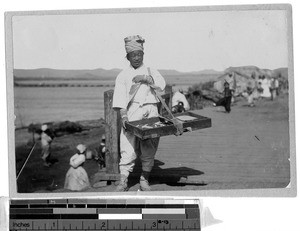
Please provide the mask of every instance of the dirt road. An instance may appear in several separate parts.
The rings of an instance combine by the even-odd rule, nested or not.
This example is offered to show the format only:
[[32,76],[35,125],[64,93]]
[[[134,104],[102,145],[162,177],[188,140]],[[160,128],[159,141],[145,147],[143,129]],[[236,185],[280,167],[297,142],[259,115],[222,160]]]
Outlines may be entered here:
[[[234,105],[230,114],[224,113],[224,109],[211,107],[196,112],[202,115],[212,119],[212,127],[187,133],[179,137],[169,136],[161,138],[151,181],[152,191],[179,190],[235,189],[278,188],[285,188],[290,181],[288,103],[288,96],[284,95],[274,101],[264,100],[257,102],[255,107],[247,107],[244,99]],[[99,142],[104,129],[96,128],[85,133],[57,138],[53,145],[55,158],[59,161],[50,168],[42,167],[38,149],[34,155],[20,178],[19,187],[21,191],[50,192],[47,190],[62,191],[65,174],[69,168],[68,163],[70,156],[74,154],[75,142],[84,142],[95,148]],[[96,173],[98,166],[93,160],[88,160],[84,165],[90,177]],[[139,188],[138,179],[133,177],[130,182],[130,191],[135,191]],[[90,191],[113,191],[115,186],[111,186],[87,190]],[[176,184],[180,177],[184,180],[188,180],[198,184]]]

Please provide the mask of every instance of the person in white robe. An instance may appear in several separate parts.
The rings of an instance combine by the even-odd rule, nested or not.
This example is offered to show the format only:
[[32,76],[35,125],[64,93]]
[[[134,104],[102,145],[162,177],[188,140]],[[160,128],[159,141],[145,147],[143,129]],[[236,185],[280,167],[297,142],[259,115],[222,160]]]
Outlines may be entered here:
[[86,159],[85,152],[86,154],[86,146],[82,144],[80,144],[76,147],[79,152],[79,153],[74,154],[70,159],[70,163],[69,161],[70,166],[71,166],[66,175],[65,181],[64,188],[67,189],[74,191],[81,191],[90,187],[90,184],[87,172],[84,170],[83,165]]
[[159,138],[155,138],[142,140],[127,132],[126,127],[127,122],[155,117],[159,116],[157,105],[159,101],[153,89],[154,88],[156,92],[162,92],[164,89],[166,84],[164,79],[156,69],[147,67],[143,62],[144,53],[144,49],[143,45],[145,41],[140,35],[135,35],[124,38],[126,54],[127,59],[131,64],[119,74],[116,79],[113,100],[113,108],[120,111],[122,122],[122,128],[120,136],[120,154],[121,156],[119,164],[121,179],[115,191],[128,191],[128,186],[127,184],[129,175],[133,170],[136,158],[139,157],[142,164],[142,173],[140,177],[140,189],[143,191],[147,191],[151,190],[149,183],[149,176],[154,164],[154,158],[159,142]]
[[42,150],[41,157],[44,162],[44,166],[49,167],[51,166],[50,158],[51,152],[51,144],[53,140],[53,137],[51,137],[47,124],[43,124],[41,127],[42,132],[41,135],[41,148]]
[[262,77],[261,86],[263,90],[262,95],[261,93],[261,97],[268,98],[272,97],[271,96],[270,88],[271,86],[270,80],[268,79],[263,75]]
[[179,90],[175,92],[172,98],[172,110],[173,112],[173,107],[175,107],[179,105],[181,102],[183,105],[184,111],[186,111],[190,110],[190,106],[182,90]]

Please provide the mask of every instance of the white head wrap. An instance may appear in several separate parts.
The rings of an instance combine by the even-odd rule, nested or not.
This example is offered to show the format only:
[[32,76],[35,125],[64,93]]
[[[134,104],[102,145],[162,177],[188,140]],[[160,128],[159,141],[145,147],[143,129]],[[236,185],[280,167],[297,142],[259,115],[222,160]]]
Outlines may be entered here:
[[42,131],[46,131],[48,128],[47,124],[43,124],[41,127],[41,129]]
[[82,153],[86,151],[86,146],[82,144],[78,144],[80,145],[76,145],[78,146],[76,147],[79,152]]
[[124,39],[125,43],[125,49],[127,53],[131,53],[130,52],[139,50],[142,51],[144,50],[143,45],[143,44],[145,41],[142,37],[138,35],[133,35],[135,36],[129,36]]

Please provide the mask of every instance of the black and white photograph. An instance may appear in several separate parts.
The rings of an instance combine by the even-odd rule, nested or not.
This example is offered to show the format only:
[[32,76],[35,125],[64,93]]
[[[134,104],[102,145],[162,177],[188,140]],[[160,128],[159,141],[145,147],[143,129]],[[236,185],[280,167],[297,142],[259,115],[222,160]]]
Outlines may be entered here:
[[248,5],[244,6],[202,7],[173,7],[120,9],[11,12],[6,15],[6,36],[8,111],[10,178],[10,192],[16,194],[64,194],[81,193],[121,195],[136,193],[147,195],[202,195],[220,195],[229,190],[235,194],[242,191],[245,195],[266,190],[268,196],[275,192],[289,196],[294,195],[296,190],[295,167],[293,64],[291,5]]

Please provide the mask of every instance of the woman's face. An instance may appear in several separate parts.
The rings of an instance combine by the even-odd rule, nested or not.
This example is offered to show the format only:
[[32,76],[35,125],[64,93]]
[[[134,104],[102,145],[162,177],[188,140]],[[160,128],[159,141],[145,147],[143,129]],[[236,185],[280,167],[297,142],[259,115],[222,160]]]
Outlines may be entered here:
[[127,58],[134,69],[136,69],[140,67],[143,63],[143,58],[144,54],[143,51],[134,51],[130,52],[127,56]]

